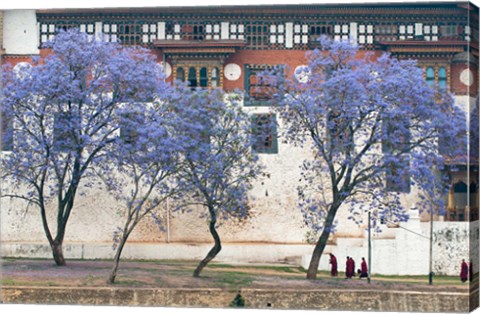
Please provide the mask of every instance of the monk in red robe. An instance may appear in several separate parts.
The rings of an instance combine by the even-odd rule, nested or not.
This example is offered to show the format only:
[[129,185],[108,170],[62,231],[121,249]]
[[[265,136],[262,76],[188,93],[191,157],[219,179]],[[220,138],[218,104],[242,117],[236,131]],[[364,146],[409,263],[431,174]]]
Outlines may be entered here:
[[337,261],[336,257],[332,254],[330,252],[330,256],[331,272],[331,276],[333,276],[333,277],[338,275],[337,262]]
[[350,263],[351,267],[350,265],[351,269],[351,273],[350,271],[352,277],[355,276],[355,262],[353,258],[351,257],[350,256],[351,265]]
[[361,268],[360,278],[368,278],[368,269],[367,264],[365,260],[366,259],[362,257]]
[[469,275],[468,268],[469,268],[467,262],[466,264],[465,259],[462,260],[461,269],[460,278],[462,282],[466,282],[468,279],[468,273]]
[[346,268],[345,272],[346,278],[351,278],[353,276],[351,268],[351,260],[349,256],[347,256],[346,261]]

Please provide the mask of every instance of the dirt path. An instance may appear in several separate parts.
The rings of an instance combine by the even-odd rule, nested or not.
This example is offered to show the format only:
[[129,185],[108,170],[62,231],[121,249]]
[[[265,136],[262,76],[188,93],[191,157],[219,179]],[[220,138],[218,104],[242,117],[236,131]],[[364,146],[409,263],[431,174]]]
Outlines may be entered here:
[[[319,273],[318,279],[314,281],[305,280],[305,272],[297,267],[281,265],[277,266],[235,266],[213,263],[205,268],[201,278],[193,278],[192,273],[197,263],[188,261],[151,261],[147,262],[125,261],[120,264],[116,286],[172,288],[223,288],[227,289],[250,288],[316,289],[381,289],[427,291],[468,291],[468,284],[463,284],[455,278],[443,278],[437,281],[434,286],[428,286],[426,278],[411,278],[407,277],[385,278],[373,278],[370,284],[365,280],[356,279],[332,278],[326,273]],[[50,286],[80,286],[103,287],[108,286],[106,282],[112,265],[112,261],[68,261],[67,266],[61,267],[55,266],[51,260],[16,260],[11,259],[2,261],[2,281],[3,285]],[[474,284],[478,285],[477,277]]]

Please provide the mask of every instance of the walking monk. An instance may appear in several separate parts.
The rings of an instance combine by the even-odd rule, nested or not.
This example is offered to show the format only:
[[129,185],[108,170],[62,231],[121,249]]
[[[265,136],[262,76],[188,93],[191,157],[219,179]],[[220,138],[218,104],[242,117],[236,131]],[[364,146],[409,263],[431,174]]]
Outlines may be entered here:
[[331,276],[337,276],[338,274],[337,265],[337,261],[336,257],[332,254],[330,252],[330,256],[331,272]]
[[347,256],[346,261],[346,268],[345,272],[346,278],[351,278],[353,275],[351,271],[351,261],[349,256]]
[[360,278],[368,278],[368,269],[367,264],[365,260],[366,259],[362,257],[361,267],[361,271]]
[[355,262],[353,258],[351,257],[350,256],[350,261],[351,273],[350,271],[351,275],[351,276],[355,276]]
[[462,282],[466,282],[468,279],[468,273],[469,275],[468,269],[468,265],[465,261],[465,259],[462,260],[461,269],[460,278]]

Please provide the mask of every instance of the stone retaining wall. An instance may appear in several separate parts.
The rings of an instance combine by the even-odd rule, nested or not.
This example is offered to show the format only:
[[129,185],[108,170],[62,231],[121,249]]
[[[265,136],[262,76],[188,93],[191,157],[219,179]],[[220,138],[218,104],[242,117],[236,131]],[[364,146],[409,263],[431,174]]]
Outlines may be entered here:
[[230,291],[219,289],[159,289],[147,288],[143,289],[111,288],[19,287],[2,287],[2,303],[40,304],[113,305],[150,306],[227,308],[239,292],[245,301],[245,307],[252,308],[303,309],[336,310],[386,311],[407,312],[469,312],[478,306],[478,289],[474,293],[434,292],[389,291],[343,290],[286,290],[242,289],[238,291]]

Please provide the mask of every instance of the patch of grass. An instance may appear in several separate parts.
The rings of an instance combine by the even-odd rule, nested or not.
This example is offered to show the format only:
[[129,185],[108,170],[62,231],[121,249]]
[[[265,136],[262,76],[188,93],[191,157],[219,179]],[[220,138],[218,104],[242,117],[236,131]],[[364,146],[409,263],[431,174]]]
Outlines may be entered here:
[[281,272],[290,273],[307,272],[302,267],[292,266],[284,266],[262,265],[240,265],[236,266],[229,264],[215,263],[211,263],[206,267],[213,268],[226,268],[233,269],[237,268],[252,269],[259,269],[276,271]]
[[245,286],[249,286],[254,281],[254,277],[242,272],[234,272],[224,271],[226,272],[210,273],[208,274],[218,283],[227,288],[233,287],[236,288]]
[[235,266],[229,264],[215,263],[209,263],[207,266],[207,267],[212,268],[235,268]]
[[15,280],[11,279],[2,279],[1,281],[1,285],[5,285],[10,286],[17,285],[17,282]]
[[146,284],[146,283],[141,281],[135,280],[130,280],[127,279],[123,280],[116,280],[114,284],[116,285],[125,286],[139,287],[147,285]]
[[26,282],[21,281],[17,281],[13,279],[2,279],[1,281],[1,285],[8,286],[59,286],[59,284],[55,282],[49,281],[24,281]]

